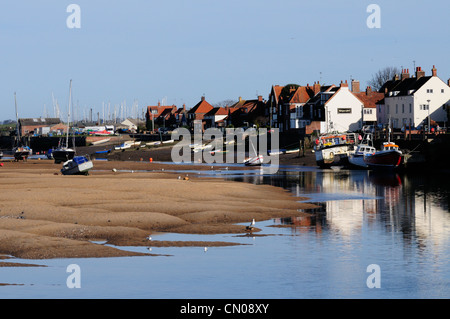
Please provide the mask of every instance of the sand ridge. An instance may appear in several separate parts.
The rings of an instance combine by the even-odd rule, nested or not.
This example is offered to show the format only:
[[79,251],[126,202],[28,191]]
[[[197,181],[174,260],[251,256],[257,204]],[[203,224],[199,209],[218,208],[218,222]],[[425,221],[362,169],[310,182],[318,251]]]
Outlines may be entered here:
[[[192,173],[187,180],[178,178],[179,174],[168,172],[172,165],[143,162],[116,162],[94,161],[95,168],[89,176],[64,176],[59,173],[60,166],[50,161],[29,160],[25,163],[6,162],[0,169],[0,255],[29,259],[84,257],[110,257],[148,255],[144,253],[131,252],[92,241],[102,241],[117,246],[219,246],[236,244],[223,242],[153,242],[146,239],[148,235],[157,232],[192,233],[204,234],[227,233],[246,234],[245,226],[235,224],[278,217],[303,216],[297,209],[308,208],[311,204],[299,203],[298,199],[283,189],[271,186],[226,181],[218,179],[197,179]],[[189,165],[189,169],[199,169]],[[113,172],[113,167],[119,171]]]

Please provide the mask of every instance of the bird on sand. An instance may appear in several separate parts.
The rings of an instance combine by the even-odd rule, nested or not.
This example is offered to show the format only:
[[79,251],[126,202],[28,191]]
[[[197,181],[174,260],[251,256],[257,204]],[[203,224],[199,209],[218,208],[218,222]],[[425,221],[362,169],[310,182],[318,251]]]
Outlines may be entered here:
[[250,231],[253,230],[253,226],[255,225],[255,219],[252,219],[252,221],[249,226],[245,227],[247,228],[245,229]]

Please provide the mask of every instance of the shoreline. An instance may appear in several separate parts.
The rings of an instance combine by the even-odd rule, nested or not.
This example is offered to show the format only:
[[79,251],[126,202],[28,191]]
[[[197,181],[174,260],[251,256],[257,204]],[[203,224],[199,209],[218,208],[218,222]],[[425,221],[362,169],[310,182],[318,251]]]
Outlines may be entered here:
[[[26,162],[5,162],[0,169],[0,257],[11,259],[17,258],[26,259],[75,258],[136,256],[156,254],[131,252],[118,249],[124,246],[178,246],[229,246],[237,243],[206,241],[148,241],[147,236],[160,232],[194,234],[214,234],[227,233],[245,235],[249,233],[245,226],[236,224],[250,222],[253,218],[258,221],[279,217],[310,216],[297,210],[315,207],[312,203],[299,203],[301,199],[278,187],[234,182],[215,178],[198,178],[190,174],[187,179],[178,179],[179,173],[164,171],[169,169],[184,170],[211,169],[207,166],[125,161],[94,161],[94,167],[89,176],[64,176],[59,173],[61,165],[49,160],[30,160]],[[103,241],[118,248],[98,244],[93,241]],[[0,267],[11,265],[0,261]]]

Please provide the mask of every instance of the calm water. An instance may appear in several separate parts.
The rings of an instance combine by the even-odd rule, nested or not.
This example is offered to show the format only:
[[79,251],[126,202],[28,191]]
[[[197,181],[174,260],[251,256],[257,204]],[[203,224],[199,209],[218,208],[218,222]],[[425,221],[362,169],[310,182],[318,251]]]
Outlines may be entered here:
[[[200,235],[166,234],[152,236],[158,240],[216,240],[242,243],[247,245],[228,247],[210,247],[206,253],[202,247],[172,248],[153,248],[152,253],[167,254],[171,256],[120,258],[44,260],[28,261],[49,266],[41,268],[0,268],[0,282],[22,285],[0,287],[1,298],[247,298],[450,298],[450,224],[448,175],[377,175],[364,171],[323,171],[310,168],[282,167],[278,175],[271,176],[258,171],[252,173],[228,171],[220,165],[211,170],[200,174],[259,184],[268,184],[286,188],[299,197],[308,197],[308,202],[316,203],[321,207],[311,212],[311,217],[267,220],[256,224],[266,236],[246,237],[231,235]],[[78,264],[81,270],[81,289],[70,289],[66,287],[67,267],[71,264]],[[373,264],[379,265],[380,288],[368,288],[367,279],[371,274],[366,268]],[[146,247],[128,247],[124,249],[148,252]]]

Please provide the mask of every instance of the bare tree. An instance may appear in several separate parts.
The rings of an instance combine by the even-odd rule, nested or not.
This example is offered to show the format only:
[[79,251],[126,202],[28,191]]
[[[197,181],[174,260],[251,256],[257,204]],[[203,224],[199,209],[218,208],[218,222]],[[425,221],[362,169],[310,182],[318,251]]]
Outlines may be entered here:
[[371,80],[368,81],[368,85],[372,87],[372,89],[377,91],[388,81],[393,79],[395,75],[399,75],[400,74],[400,70],[396,67],[385,67],[373,75]]
[[213,104],[214,107],[222,107],[234,105],[237,101],[232,99],[228,99],[221,101]]

